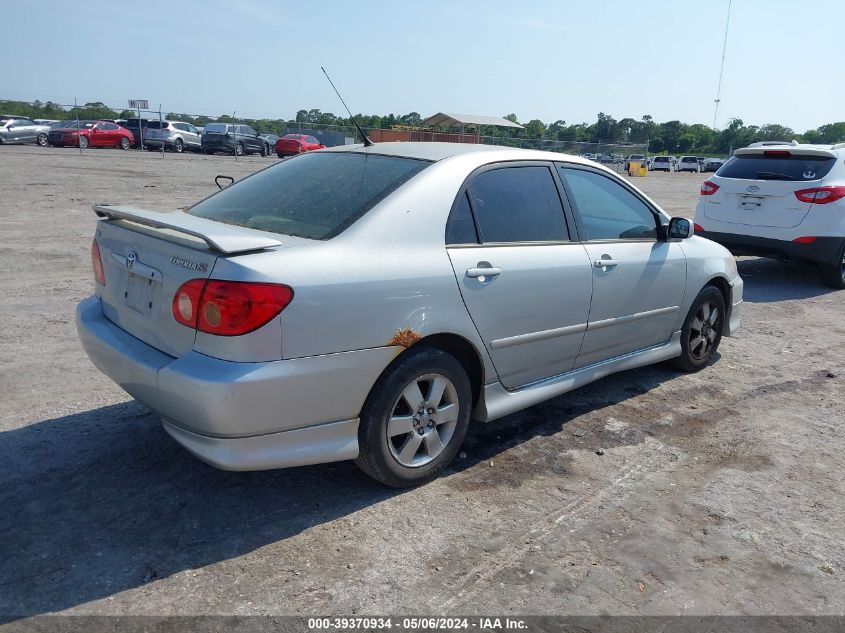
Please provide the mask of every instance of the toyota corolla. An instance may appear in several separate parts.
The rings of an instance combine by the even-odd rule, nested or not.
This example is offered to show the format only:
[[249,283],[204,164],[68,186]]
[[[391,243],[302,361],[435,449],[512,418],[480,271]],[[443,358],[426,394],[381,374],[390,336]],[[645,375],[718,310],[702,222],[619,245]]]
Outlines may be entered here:
[[564,393],[614,372],[670,359],[680,370],[697,371],[711,363],[722,338],[739,328],[743,284],[732,256],[721,246],[694,235],[690,220],[670,217],[630,183],[596,163],[569,155],[467,144],[389,143],[335,148],[296,156],[250,176],[184,210],[161,213],[123,206],[95,205],[99,220],[91,249],[96,292],[78,306],[77,325],[82,344],[96,366],[160,417],[167,432],[196,456],[221,469],[258,470],[354,459],[365,472],[390,486],[414,486],[438,475],[458,454],[471,418],[489,421]]

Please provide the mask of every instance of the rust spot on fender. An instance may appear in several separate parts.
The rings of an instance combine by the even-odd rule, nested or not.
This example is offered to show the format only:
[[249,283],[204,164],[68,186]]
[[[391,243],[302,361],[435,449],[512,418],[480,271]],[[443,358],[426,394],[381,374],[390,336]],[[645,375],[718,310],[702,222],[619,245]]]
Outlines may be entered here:
[[393,334],[388,343],[389,346],[399,346],[407,348],[420,340],[423,337],[411,327],[404,327],[406,328],[397,329]]

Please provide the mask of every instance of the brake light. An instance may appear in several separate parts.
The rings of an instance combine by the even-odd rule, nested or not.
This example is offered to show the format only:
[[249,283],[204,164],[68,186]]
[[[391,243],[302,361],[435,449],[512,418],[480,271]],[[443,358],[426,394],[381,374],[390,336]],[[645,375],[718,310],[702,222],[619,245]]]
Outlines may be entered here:
[[203,332],[224,336],[234,336],[249,333],[263,326],[276,316],[289,305],[293,297],[293,290],[288,286],[281,284],[194,279],[183,284],[177,291],[173,299],[172,310],[174,318],[180,323]]
[[703,227],[700,225],[696,223],[694,223],[694,233],[703,233],[704,231]]
[[92,265],[96,282],[101,285],[106,286],[106,279],[99,248],[96,239],[92,241],[91,254]]
[[768,150],[763,152],[764,157],[790,157],[791,155],[790,151],[784,150]]
[[799,201],[807,203],[822,204],[827,204],[842,199],[845,195],[845,186],[826,186],[795,191],[795,195]]
[[707,180],[702,183],[700,190],[700,195],[705,196],[712,195],[718,191],[720,187],[716,184],[711,181]]
[[818,238],[814,236],[802,236],[804,237],[795,238],[792,243],[801,244],[810,244],[816,242]]

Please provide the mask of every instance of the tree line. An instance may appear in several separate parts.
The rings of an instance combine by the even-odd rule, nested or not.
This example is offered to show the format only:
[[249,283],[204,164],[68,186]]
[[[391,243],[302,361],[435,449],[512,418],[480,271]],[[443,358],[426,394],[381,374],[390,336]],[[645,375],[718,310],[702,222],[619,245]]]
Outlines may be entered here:
[[[731,150],[754,142],[775,140],[825,144],[845,141],[845,121],[831,123],[800,133],[782,124],[747,125],[739,118],[731,119],[725,128],[718,130],[700,123],[690,124],[675,120],[658,123],[649,114],[637,119],[628,117],[618,120],[606,113],[599,113],[594,123],[568,123],[561,119],[548,124],[536,118],[522,124],[525,129],[517,130],[485,126],[479,130],[482,136],[517,138],[575,143],[622,143],[647,144],[650,153],[728,154]],[[131,110],[116,111],[99,102],[90,102],[76,108],[67,108],[50,101],[40,102],[0,101],[0,106],[5,113],[45,119],[127,119],[137,115]],[[329,126],[351,126],[353,120],[317,109],[299,109],[293,119],[237,119],[265,133],[283,134],[289,128],[298,124]],[[418,112],[412,112],[402,115],[354,115],[364,129],[403,127],[419,127],[424,119]],[[166,118],[189,122],[202,127],[209,122],[232,122],[232,115],[202,116],[168,112]],[[512,112],[504,117],[516,123],[521,123]]]

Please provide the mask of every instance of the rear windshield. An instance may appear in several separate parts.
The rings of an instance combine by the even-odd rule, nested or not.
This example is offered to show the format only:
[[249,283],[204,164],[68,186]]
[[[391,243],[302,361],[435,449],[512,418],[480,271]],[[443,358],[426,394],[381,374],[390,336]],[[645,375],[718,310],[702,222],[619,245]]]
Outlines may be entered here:
[[428,166],[430,162],[413,159],[357,153],[320,153],[303,154],[259,172],[193,206],[186,212],[193,215],[245,227],[311,239],[326,240],[338,235],[394,190]]
[[682,163],[697,163],[698,159],[695,157],[683,157],[681,160]]
[[812,155],[779,155],[771,154],[767,155],[755,154],[753,155],[737,155],[730,158],[716,173],[718,177],[754,180],[808,181],[822,179],[829,173],[835,163],[835,157]]
[[145,126],[146,128],[153,129],[167,129],[169,125],[169,122],[149,121]]
[[669,158],[664,156],[665,157],[660,157],[660,156],[654,158],[654,162],[669,162]]
[[220,133],[224,133],[231,130],[231,126],[226,124],[216,123],[211,123],[205,126],[204,131],[209,132]]

